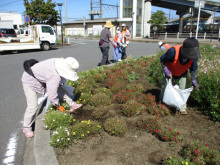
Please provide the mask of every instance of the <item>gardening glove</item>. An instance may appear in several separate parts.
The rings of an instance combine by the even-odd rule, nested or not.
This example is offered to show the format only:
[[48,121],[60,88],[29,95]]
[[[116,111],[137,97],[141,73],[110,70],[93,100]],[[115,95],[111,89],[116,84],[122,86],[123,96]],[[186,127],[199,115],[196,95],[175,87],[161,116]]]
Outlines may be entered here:
[[166,66],[163,70],[164,70],[165,77],[170,78],[172,78],[172,74],[168,69]]
[[114,49],[116,49],[116,47],[117,46],[113,45]]
[[127,47],[127,44],[123,44],[122,47],[125,48]]
[[62,112],[65,111],[65,108],[61,106],[59,106],[56,108]]
[[199,85],[196,80],[192,80],[192,84],[196,87],[196,90],[199,90]]

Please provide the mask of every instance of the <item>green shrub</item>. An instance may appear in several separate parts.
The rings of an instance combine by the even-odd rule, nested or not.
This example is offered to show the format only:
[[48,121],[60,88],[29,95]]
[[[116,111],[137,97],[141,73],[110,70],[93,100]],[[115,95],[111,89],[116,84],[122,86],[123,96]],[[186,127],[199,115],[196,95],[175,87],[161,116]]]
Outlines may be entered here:
[[93,95],[91,99],[91,103],[90,104],[95,107],[97,107],[103,105],[110,105],[111,104],[111,100],[109,96],[107,94],[103,93],[98,93],[94,95]]
[[171,156],[170,157],[162,162],[162,165],[193,165],[193,163],[188,160],[190,159],[185,159],[181,157]]
[[220,55],[220,50],[217,48],[213,48],[209,45],[200,48],[200,52],[202,53],[202,58],[200,59],[199,60],[198,64],[199,68],[197,72],[197,81],[200,86],[199,91],[193,91],[191,95],[197,103],[199,108],[200,108],[215,121],[219,122],[220,120],[220,87],[219,83],[220,77],[220,67],[219,62],[220,64],[220,58],[219,53]]
[[86,120],[84,121],[80,121],[82,122],[77,121],[73,126],[72,131],[73,138],[77,140],[82,139],[84,139],[89,136],[98,134],[102,132],[103,130],[98,122],[94,121],[89,121],[91,120],[86,121]]
[[165,105],[158,103],[160,104],[155,103],[151,103],[151,104],[147,106],[147,110],[150,114],[162,117],[163,116],[170,115],[170,111]]
[[92,95],[91,93],[81,93],[79,98],[77,99],[77,103],[79,103],[85,105],[90,104],[90,102]]
[[142,104],[135,100],[130,100],[128,101],[121,107],[123,114],[129,117],[139,115],[143,113],[145,111],[146,107]]
[[220,164],[219,151],[210,149],[208,146],[206,146],[200,142],[198,141],[194,142],[192,142],[192,143],[185,146],[181,152],[183,156],[184,157],[190,159],[195,165],[206,164],[212,165],[216,165]]
[[160,121],[160,118],[159,118],[155,116],[145,117],[147,116],[143,116],[138,119],[137,126],[142,129],[147,131],[147,132],[151,133],[160,140],[162,141],[171,142],[170,145],[173,145],[174,142],[178,142],[184,140],[184,139],[179,131],[178,133],[175,129],[170,128],[168,129],[164,127],[163,126]]
[[72,144],[73,140],[73,137],[71,133],[71,129],[67,127],[60,127],[56,129],[51,136],[50,143],[50,145],[56,148],[60,148],[63,149],[69,145]]
[[69,126],[72,122],[72,118],[73,118],[71,114],[68,114],[64,112],[56,111],[50,111],[45,115],[44,120],[44,125],[45,123],[44,128],[47,129],[55,129],[61,126]]
[[138,83],[139,84],[128,84],[126,87],[128,91],[129,89],[132,93],[137,94],[141,94],[144,90],[144,88],[142,84]]
[[143,104],[147,106],[147,107],[153,103],[157,102],[156,101],[156,97],[150,93],[146,93],[148,94],[142,94],[139,98],[138,96],[138,101]]
[[127,76],[128,82],[131,82],[135,80],[138,80],[140,76],[139,75],[139,74],[133,71]]
[[111,135],[115,136],[119,136],[121,137],[125,135],[123,134],[125,134],[127,130],[127,126],[125,121],[121,118],[115,117],[111,118],[109,118],[105,121],[104,126],[105,131],[109,133]]
[[95,89],[94,92],[95,94],[99,93],[103,93],[109,96],[113,95],[112,94],[110,90],[110,89],[102,87]]
[[155,56],[157,57],[153,57],[156,59],[154,59],[149,67],[147,67],[147,71],[149,78],[148,78],[150,83],[154,84],[155,86],[160,87],[162,86],[163,72],[163,71],[160,61],[160,59],[161,55],[165,52],[160,52]]

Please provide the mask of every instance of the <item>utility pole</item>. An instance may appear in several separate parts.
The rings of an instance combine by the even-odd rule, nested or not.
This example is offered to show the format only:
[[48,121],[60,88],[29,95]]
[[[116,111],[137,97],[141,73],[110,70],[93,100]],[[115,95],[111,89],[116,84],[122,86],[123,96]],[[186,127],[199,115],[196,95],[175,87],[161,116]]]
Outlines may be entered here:
[[65,1],[65,20],[67,24],[67,7],[66,0]]
[[100,19],[102,19],[102,0],[100,0]]

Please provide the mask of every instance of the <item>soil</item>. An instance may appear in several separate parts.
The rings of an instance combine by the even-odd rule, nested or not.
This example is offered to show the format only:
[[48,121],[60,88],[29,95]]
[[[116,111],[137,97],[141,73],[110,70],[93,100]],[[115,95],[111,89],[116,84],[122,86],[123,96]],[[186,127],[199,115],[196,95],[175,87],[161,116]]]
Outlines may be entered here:
[[[198,140],[207,145],[211,149],[215,149],[220,150],[219,143],[220,145],[220,123],[215,123],[195,108],[191,102],[187,110],[189,115],[181,115],[171,108],[172,114],[168,116],[159,118],[165,127],[175,129],[180,132],[183,137],[185,137],[186,141],[176,143],[172,147],[169,142],[162,142],[153,135],[137,128],[136,122],[138,117],[124,117],[128,126],[128,130],[123,137],[119,137],[111,136],[104,132],[94,137],[90,137],[82,141],[77,141],[63,150],[54,148],[58,161],[60,165],[73,165],[71,164],[83,165],[152,165],[161,164],[162,160],[166,159],[173,155],[179,156],[182,149],[185,145]],[[95,120],[91,115],[93,110],[88,106],[84,106],[76,111],[74,118],[81,120]],[[146,91],[151,93],[158,97],[160,92],[159,89],[151,85],[146,85]],[[115,105],[113,109],[116,113],[112,114],[123,116],[120,111],[119,106]]]

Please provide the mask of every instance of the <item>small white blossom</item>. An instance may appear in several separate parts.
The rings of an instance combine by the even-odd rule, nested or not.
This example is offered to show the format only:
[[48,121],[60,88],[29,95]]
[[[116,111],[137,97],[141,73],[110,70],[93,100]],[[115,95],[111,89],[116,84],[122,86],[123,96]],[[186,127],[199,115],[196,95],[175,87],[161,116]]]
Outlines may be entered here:
[[57,142],[61,141],[59,140],[61,139],[57,139]]

